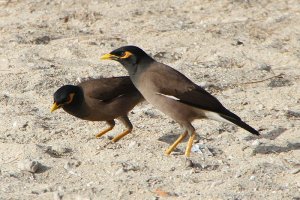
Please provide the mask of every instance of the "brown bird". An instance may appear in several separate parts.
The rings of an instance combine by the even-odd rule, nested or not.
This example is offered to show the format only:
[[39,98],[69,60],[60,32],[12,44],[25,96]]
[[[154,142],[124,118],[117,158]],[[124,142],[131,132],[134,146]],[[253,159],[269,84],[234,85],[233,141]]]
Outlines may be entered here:
[[132,131],[133,127],[128,117],[128,112],[134,108],[139,103],[144,100],[142,96],[132,83],[128,76],[123,77],[119,77],[95,79],[85,81],[76,86],[74,85],[65,85],[58,89],[54,94],[54,101],[51,112],[59,108],[63,108],[68,113],[81,119],[92,121],[106,121],[109,127],[96,135],[97,138],[112,130],[115,125],[115,120],[116,118],[122,122],[127,129],[112,139],[114,143]]
[[122,64],[128,72],[133,83],[148,102],[164,113],[168,115],[180,124],[185,130],[183,134],[166,150],[165,154],[170,154],[176,147],[188,134],[189,138],[185,154],[189,158],[195,135],[195,128],[191,125],[192,120],[206,118],[235,124],[255,135],[259,135],[259,132],[244,122],[236,115],[225,108],[217,99],[202,88],[194,83],[185,76],[176,70],[164,64],[157,62],[141,49],[135,46],[124,46],[115,50],[108,54],[103,55],[101,59],[115,60]]

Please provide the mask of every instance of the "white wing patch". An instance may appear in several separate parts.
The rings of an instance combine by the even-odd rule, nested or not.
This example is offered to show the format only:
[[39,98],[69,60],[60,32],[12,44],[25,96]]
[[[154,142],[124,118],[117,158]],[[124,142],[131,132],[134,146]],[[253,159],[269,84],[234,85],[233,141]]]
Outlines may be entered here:
[[171,95],[168,95],[160,93],[155,93],[157,94],[168,98],[178,101],[181,100],[176,97]]
[[233,124],[233,123],[220,116],[219,114],[211,111],[204,111],[204,113],[207,118],[222,122],[224,122],[228,123]]

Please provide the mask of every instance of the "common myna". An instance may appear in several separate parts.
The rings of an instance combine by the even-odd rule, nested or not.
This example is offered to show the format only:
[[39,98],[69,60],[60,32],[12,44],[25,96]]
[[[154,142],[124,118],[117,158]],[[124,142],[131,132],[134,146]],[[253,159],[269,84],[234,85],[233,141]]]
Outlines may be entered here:
[[100,59],[109,60],[114,60],[120,62],[127,70],[133,83],[147,101],[179,123],[183,127],[185,131],[165,152],[168,156],[176,147],[188,134],[189,138],[185,153],[185,157],[189,157],[195,134],[195,129],[192,125],[191,122],[196,119],[206,118],[235,124],[255,135],[259,135],[259,132],[244,122],[236,115],[225,108],[217,99],[202,88],[194,83],[181,73],[172,68],[153,59],[141,49],[135,46],[124,46],[115,50],[108,54],[103,55]]
[[132,83],[129,77],[124,77],[103,78],[97,79],[93,79],[85,81],[76,86],[74,85],[65,85],[58,89],[54,94],[54,101],[51,112],[59,108],[63,108],[68,113],[81,119],[92,121],[106,121],[109,127],[96,135],[97,138],[112,130],[115,125],[114,119],[118,119],[126,126],[127,130],[121,133],[112,139],[114,143],[132,131],[133,127],[128,117],[128,112],[134,108],[138,103],[144,100],[142,96]]

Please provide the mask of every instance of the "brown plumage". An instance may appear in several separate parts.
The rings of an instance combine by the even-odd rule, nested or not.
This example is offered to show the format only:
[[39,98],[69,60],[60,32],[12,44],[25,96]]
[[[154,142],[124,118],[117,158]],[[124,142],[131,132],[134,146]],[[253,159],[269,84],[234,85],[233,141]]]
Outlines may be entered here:
[[185,154],[187,157],[189,156],[195,135],[195,128],[191,125],[192,120],[206,118],[235,124],[256,135],[260,133],[244,122],[236,115],[224,107],[217,99],[202,88],[194,83],[181,73],[174,69],[164,64],[157,62],[141,49],[135,46],[125,46],[117,49],[108,54],[105,54],[101,59],[106,59],[115,60],[121,63],[127,70],[133,83],[148,102],[164,113],[168,115],[180,124],[185,130],[183,134],[167,149],[166,154],[170,154],[177,145],[189,134],[190,137],[188,143]]
[[116,142],[131,131],[133,127],[128,117],[128,112],[134,108],[139,103],[144,100],[142,96],[132,83],[128,75],[123,77],[103,78],[84,81],[76,86],[72,85],[65,85],[58,89],[54,94],[54,103],[52,107],[51,112],[59,108],[63,108],[68,113],[78,118],[90,121],[105,121],[108,123],[109,127],[95,136],[99,137],[111,130],[112,130],[115,125],[115,119],[119,119],[126,127],[128,129],[111,140]]

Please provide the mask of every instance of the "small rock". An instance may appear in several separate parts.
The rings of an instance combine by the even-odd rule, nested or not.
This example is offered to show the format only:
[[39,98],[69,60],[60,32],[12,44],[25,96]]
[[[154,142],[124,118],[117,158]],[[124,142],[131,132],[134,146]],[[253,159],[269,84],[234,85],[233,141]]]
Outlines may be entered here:
[[34,40],[34,43],[37,44],[48,44],[50,41],[51,40],[49,36],[41,36],[43,37],[39,37]]
[[132,148],[138,143],[136,141],[134,141],[130,142],[131,143],[127,146],[130,148]]
[[259,70],[260,70],[269,71],[267,72],[271,71],[271,66],[267,64],[263,63],[264,64],[260,64],[257,68]]
[[198,143],[199,144],[194,144],[192,147],[191,151],[196,153],[200,153],[205,155],[208,156],[213,156],[213,154],[206,145]]
[[27,121],[25,122],[24,122],[17,121],[13,122],[13,128],[16,129],[22,129],[20,130],[26,129],[27,126],[28,128],[28,122]]
[[194,166],[194,163],[189,159],[187,159],[185,163],[186,168],[190,168]]
[[143,112],[145,113],[144,114],[150,117],[151,118],[156,118],[158,116],[156,112],[155,114],[155,111],[151,110],[147,110]]
[[26,159],[24,160],[19,162],[18,164],[18,168],[22,171],[26,171],[34,173],[41,167],[41,165],[38,161],[34,161],[30,159]]
[[252,175],[249,179],[249,180],[254,181],[256,178],[256,176]]
[[177,169],[175,167],[171,167],[169,171],[175,171]]
[[125,172],[124,168],[122,167],[123,168],[119,168],[115,173],[115,175],[119,175]]
[[71,161],[66,161],[68,162],[64,165],[64,169],[68,170],[73,169],[81,165],[81,161],[75,160],[69,160]]
[[286,118],[300,118],[300,111],[296,111],[288,110],[285,115],[288,117]]
[[17,121],[13,122],[13,128],[17,128],[17,122],[15,122]]
[[64,154],[69,153],[72,151],[71,149],[60,145],[54,145],[53,147],[52,145],[52,150],[55,152],[60,155]]
[[271,81],[268,85],[270,87],[274,87],[272,88],[276,87],[279,87],[288,86],[292,85],[291,81],[287,79],[283,78],[278,78],[280,77],[276,78],[272,80]]
[[242,176],[241,172],[237,172],[235,176],[235,178],[240,178]]
[[265,105],[260,104],[257,106],[258,110],[263,110],[264,106]]
[[251,145],[254,147],[256,147],[260,145],[262,143],[258,140],[254,140],[256,141],[253,141]]
[[245,45],[243,44],[245,43],[240,40],[236,40],[235,43],[233,43],[234,46]]

